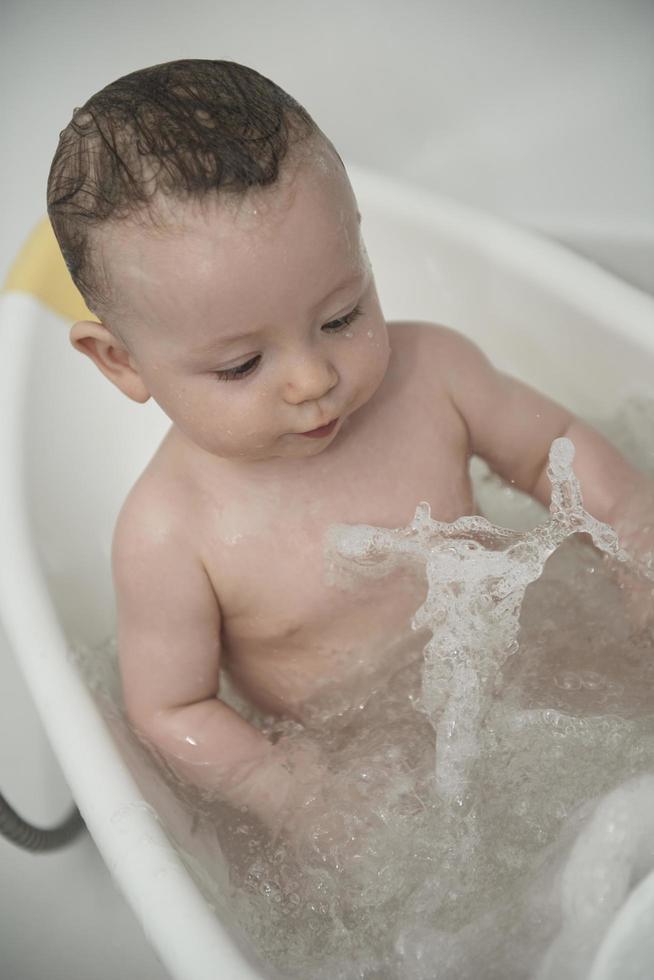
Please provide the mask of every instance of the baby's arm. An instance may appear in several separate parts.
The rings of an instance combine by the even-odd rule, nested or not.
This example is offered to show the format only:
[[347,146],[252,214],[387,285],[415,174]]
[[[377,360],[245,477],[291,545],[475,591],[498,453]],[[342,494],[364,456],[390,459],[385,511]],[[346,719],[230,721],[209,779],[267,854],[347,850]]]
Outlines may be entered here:
[[113,535],[112,566],[117,607],[119,660],[127,715],[137,733],[161,753],[180,777],[237,805],[245,805],[267,822],[274,821],[286,801],[292,777],[280,754],[264,735],[218,698],[221,618],[219,604],[201,560],[193,552],[179,523],[153,508],[123,506]]
[[470,341],[451,330],[441,329],[435,331],[436,355],[452,400],[468,430],[470,451],[484,458],[495,472],[549,507],[551,487],[546,472],[549,450],[553,440],[560,436],[568,437],[575,445],[574,470],[581,486],[585,507],[593,516],[615,527],[626,547],[632,546],[636,557],[654,547],[654,539],[646,529],[654,518],[654,487],[650,479],[630,465],[613,445],[599,433],[560,405],[521,382],[496,370],[481,351]]

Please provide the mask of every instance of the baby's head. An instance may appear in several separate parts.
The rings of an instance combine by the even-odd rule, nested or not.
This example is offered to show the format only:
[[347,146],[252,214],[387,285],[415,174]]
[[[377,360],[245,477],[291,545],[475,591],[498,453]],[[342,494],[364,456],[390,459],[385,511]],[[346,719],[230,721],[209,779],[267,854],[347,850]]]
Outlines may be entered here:
[[[153,66],[116,80],[86,102],[62,133],[48,179],[48,213],[71,275],[97,319],[74,324],[70,341],[130,398],[143,403],[152,395],[186,438],[212,455],[244,462],[279,457],[301,458],[321,452],[333,440],[347,417],[368,401],[381,382],[388,364],[388,338],[361,232],[356,200],[338,153],[303,108],[275,84],[249,68],[225,61],[188,60]],[[322,438],[301,435],[338,418],[338,423]]]

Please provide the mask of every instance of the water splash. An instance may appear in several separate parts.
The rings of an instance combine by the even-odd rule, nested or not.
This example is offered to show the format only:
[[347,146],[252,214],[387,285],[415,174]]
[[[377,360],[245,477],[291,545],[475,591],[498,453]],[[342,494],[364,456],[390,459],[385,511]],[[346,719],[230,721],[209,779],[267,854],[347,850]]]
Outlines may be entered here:
[[572,469],[574,446],[568,438],[558,438],[551,445],[547,474],[552,486],[549,520],[527,531],[518,531],[496,526],[481,516],[465,516],[450,524],[432,520],[428,503],[419,503],[413,520],[405,528],[387,529],[364,525],[332,527],[328,537],[328,553],[342,565],[354,563],[359,570],[375,575],[384,574],[405,560],[424,563],[429,594],[413,618],[412,629],[428,628],[433,635],[425,648],[421,696],[417,707],[427,714],[436,732],[436,789],[444,801],[461,807],[465,802],[470,766],[479,755],[479,736],[501,669],[508,657],[517,652],[520,608],[528,585],[540,577],[548,557],[572,534],[589,533],[596,547],[619,561],[628,561],[628,555],[620,548],[616,532],[584,510],[580,486]]

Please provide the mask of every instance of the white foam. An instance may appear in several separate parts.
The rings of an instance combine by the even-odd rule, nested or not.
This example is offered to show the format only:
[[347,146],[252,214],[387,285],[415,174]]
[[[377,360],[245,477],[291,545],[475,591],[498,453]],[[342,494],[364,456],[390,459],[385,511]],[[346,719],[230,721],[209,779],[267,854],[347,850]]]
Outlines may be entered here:
[[329,548],[353,561],[371,562],[379,555],[389,554],[422,561],[427,569],[428,597],[414,616],[413,627],[430,629],[433,637],[426,646],[420,706],[430,718],[437,733],[436,786],[447,802],[461,804],[466,789],[466,768],[479,754],[479,734],[499,669],[518,646],[519,615],[526,588],[541,575],[546,561],[568,536],[581,532],[590,534],[597,548],[620,560],[626,560],[614,530],[584,511],[579,483],[573,472],[574,447],[570,439],[560,438],[552,444],[547,472],[552,486],[551,518],[531,530],[515,531],[495,526],[483,517],[463,517],[450,524],[431,520],[429,504],[421,502],[409,527],[394,530],[362,526],[353,529],[343,526],[331,529]]

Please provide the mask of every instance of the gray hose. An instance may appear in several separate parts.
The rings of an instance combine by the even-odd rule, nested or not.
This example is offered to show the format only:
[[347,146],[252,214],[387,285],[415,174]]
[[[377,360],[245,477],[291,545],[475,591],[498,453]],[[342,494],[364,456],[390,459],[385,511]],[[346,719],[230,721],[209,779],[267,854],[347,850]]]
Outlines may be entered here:
[[20,817],[0,793],[0,834],[18,846],[30,851],[37,852],[50,851],[64,846],[73,840],[85,827],[84,821],[75,806],[71,812],[59,825],[49,829],[35,827]]

